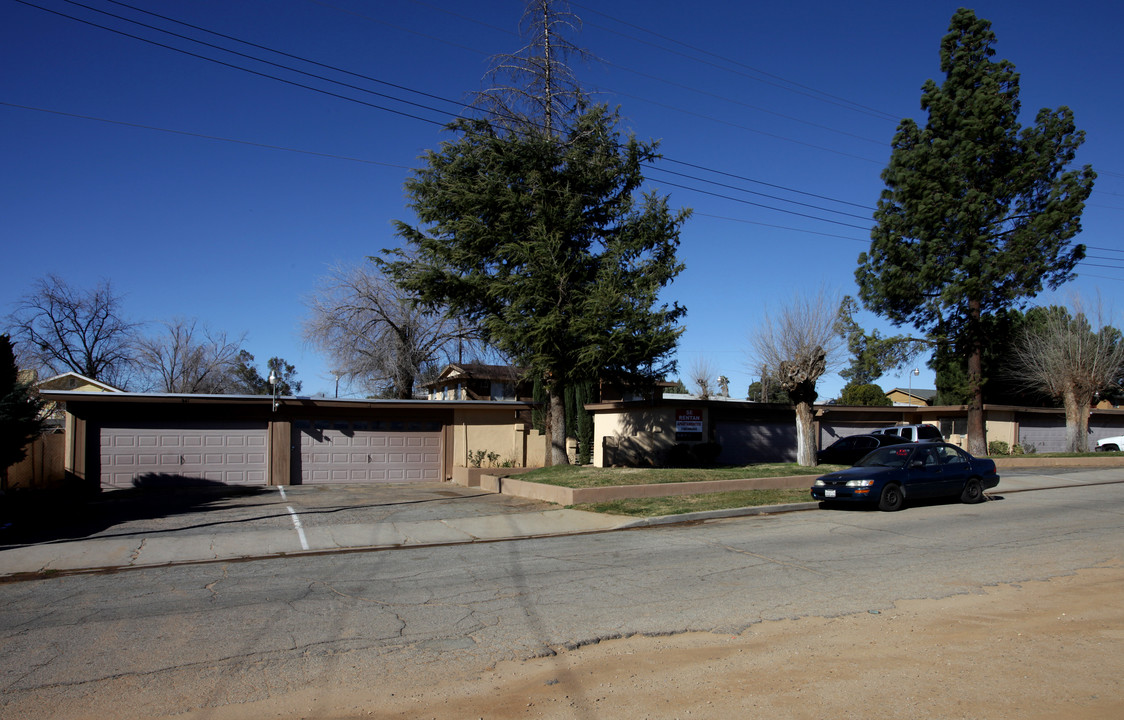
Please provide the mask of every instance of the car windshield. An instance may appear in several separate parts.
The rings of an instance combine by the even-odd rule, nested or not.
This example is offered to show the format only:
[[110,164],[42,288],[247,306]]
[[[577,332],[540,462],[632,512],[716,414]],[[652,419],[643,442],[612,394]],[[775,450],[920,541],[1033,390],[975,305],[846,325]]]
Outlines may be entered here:
[[913,447],[891,446],[878,449],[872,452],[859,461],[855,466],[864,467],[879,467],[904,468],[913,450]]

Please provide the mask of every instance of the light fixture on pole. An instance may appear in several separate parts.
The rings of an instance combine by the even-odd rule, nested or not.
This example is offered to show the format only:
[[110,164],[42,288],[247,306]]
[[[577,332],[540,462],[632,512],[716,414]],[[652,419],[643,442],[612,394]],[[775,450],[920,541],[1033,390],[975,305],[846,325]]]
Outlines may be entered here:
[[271,387],[272,399],[272,410],[275,412],[278,406],[278,379],[275,370],[271,369],[268,381]]
[[919,375],[920,370],[916,368],[908,373],[909,379],[907,394],[908,394],[910,404],[916,404],[913,402],[912,387],[912,377]]

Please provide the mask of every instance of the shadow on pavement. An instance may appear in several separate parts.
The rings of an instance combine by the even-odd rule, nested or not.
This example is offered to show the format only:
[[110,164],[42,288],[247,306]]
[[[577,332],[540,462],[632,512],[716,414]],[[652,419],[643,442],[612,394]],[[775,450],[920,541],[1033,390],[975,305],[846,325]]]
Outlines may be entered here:
[[135,480],[133,488],[105,492],[71,489],[8,492],[0,497],[0,547],[86,538],[128,521],[160,518],[221,508],[228,499],[261,495],[275,490],[267,487],[230,485],[202,479],[171,475],[146,475]]
[[[820,510],[825,510],[849,512],[881,512],[875,502],[821,502],[817,503]],[[920,509],[928,507],[947,505],[961,505],[961,501],[955,497],[945,498],[930,498],[907,500],[900,512],[907,512],[912,509]],[[1004,500],[1004,496],[985,493],[983,502],[977,504],[984,504],[988,502]]]

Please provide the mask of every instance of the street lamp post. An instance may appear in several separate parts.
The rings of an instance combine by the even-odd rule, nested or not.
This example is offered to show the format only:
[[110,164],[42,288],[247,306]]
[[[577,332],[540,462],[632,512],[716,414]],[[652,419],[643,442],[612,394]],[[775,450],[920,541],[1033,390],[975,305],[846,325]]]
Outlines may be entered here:
[[271,369],[268,381],[271,386],[272,400],[272,410],[275,412],[278,406],[278,378],[275,371]]
[[912,378],[919,375],[919,369],[915,368],[907,374],[909,379],[907,394],[909,398],[909,402],[912,406],[914,404],[913,400],[912,391]]

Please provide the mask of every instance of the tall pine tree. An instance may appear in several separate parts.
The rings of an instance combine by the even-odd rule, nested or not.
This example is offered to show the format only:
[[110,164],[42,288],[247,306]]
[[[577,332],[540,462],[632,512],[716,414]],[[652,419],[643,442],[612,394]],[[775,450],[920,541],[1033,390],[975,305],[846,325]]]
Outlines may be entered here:
[[660,304],[659,294],[683,268],[676,258],[679,230],[689,213],[670,209],[666,198],[649,193],[638,198],[643,165],[656,157],[654,144],[619,138],[617,114],[596,106],[577,115],[560,134],[511,129],[483,120],[463,120],[452,124],[458,138],[427,154],[426,163],[405,185],[420,225],[398,222],[398,234],[409,244],[412,257],[387,263],[388,273],[424,303],[444,307],[481,327],[484,339],[542,381],[550,406],[551,462],[566,464],[564,390],[587,381],[606,380],[633,387],[650,384],[676,369],[671,356],[682,330],[677,323],[686,311],[677,304]]
[[941,44],[941,68],[946,78],[939,87],[932,79],[924,84],[920,107],[929,114],[924,128],[909,119],[900,122],[889,163],[882,176],[886,185],[876,211],[870,251],[860,256],[856,277],[865,306],[898,324],[913,324],[937,342],[954,345],[967,359],[969,451],[986,454],[982,390],[985,377],[982,362],[986,319],[1072,278],[1075,265],[1084,257],[1084,246],[1069,243],[1080,230],[1080,216],[1096,175],[1089,166],[1074,171],[1071,166],[1085,133],[1076,130],[1072,113],[1067,107],[1040,110],[1032,127],[1020,126],[1019,77],[1009,60],[993,61],[995,37],[989,22],[962,8],[957,11]]

